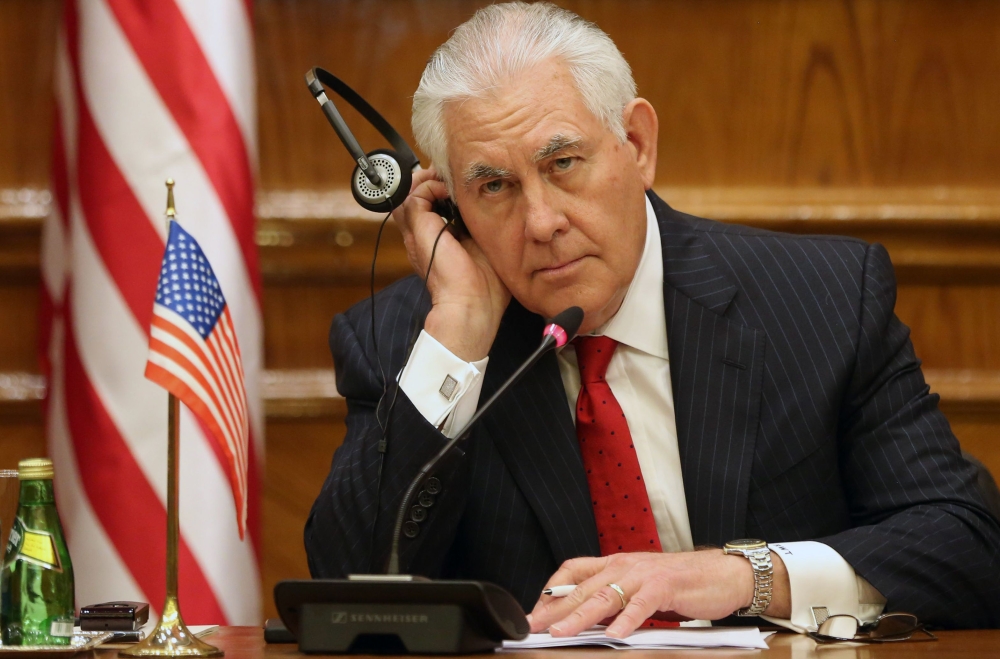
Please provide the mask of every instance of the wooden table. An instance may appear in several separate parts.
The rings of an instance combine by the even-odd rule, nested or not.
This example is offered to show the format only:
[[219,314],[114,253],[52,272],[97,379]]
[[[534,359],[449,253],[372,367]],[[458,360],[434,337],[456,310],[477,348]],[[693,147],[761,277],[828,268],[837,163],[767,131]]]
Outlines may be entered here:
[[[597,659],[598,654],[628,659],[644,659],[648,657],[684,657],[694,659],[716,659],[720,657],[756,657],[798,659],[901,659],[909,657],[932,657],[936,659],[1000,657],[1000,630],[977,630],[939,632],[937,642],[911,642],[884,644],[827,645],[819,646],[808,637],[789,633],[779,633],[769,638],[770,650],[701,650],[629,651],[594,649],[556,649],[532,651],[520,651],[506,655],[526,659]],[[206,637],[205,640],[224,650],[228,659],[288,657],[303,657],[294,644],[265,645],[261,628],[253,627],[225,627]],[[105,650],[92,653],[101,657],[115,657],[118,651]]]

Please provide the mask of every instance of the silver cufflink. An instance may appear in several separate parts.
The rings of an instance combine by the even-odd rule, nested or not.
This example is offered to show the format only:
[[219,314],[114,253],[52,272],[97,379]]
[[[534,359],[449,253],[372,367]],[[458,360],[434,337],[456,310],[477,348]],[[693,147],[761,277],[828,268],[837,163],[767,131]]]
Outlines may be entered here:
[[830,616],[828,607],[811,607],[811,610],[817,630]]
[[444,380],[439,390],[440,393],[444,396],[446,400],[451,401],[458,387],[458,381],[450,375],[447,375]]

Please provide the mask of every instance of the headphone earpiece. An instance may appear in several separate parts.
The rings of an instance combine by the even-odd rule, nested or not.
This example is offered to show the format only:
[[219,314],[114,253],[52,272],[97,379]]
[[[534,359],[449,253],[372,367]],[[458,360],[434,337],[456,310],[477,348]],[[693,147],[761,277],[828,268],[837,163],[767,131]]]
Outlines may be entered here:
[[394,151],[389,149],[379,149],[366,154],[370,166],[375,169],[382,181],[382,186],[375,187],[358,165],[352,173],[351,186],[353,195],[356,201],[365,209],[374,212],[387,213],[401,206],[410,191],[412,180],[412,165]]

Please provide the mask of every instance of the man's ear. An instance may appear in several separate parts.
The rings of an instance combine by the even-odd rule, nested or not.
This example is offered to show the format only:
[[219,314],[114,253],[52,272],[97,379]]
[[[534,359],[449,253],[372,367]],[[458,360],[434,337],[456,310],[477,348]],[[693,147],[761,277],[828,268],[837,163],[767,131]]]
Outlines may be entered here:
[[636,162],[642,177],[645,189],[651,189],[654,182],[657,158],[658,119],[654,109],[648,101],[642,98],[636,98],[626,105],[623,112],[623,118],[628,140],[634,151]]

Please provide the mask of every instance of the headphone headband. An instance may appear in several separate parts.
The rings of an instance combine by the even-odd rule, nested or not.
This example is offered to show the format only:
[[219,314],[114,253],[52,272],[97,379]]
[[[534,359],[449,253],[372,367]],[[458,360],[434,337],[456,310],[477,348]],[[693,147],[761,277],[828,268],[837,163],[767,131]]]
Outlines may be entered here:
[[[322,90],[318,83],[326,86],[347,102],[378,130],[383,137],[388,140],[401,159],[408,159],[409,163],[399,163],[405,167],[414,168],[420,164],[419,160],[411,148],[393,127],[366,101],[349,86],[331,73],[319,67],[315,67],[306,72],[306,81],[314,95],[318,97]],[[352,140],[357,144],[345,123],[344,128]],[[351,150],[346,137],[341,135],[347,147]]]

